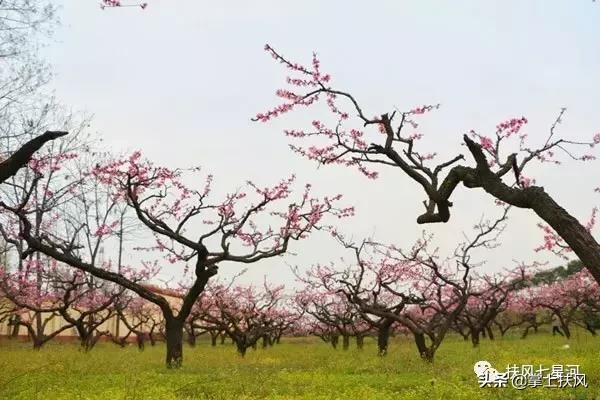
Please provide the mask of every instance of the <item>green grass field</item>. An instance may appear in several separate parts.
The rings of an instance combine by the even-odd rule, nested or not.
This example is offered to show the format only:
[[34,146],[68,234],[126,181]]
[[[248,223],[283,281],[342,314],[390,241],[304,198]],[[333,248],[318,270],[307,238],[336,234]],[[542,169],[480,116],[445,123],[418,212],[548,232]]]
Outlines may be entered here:
[[[419,360],[412,342],[405,338],[395,338],[387,357],[378,359],[374,342],[368,339],[362,352],[353,347],[348,351],[334,350],[317,339],[286,338],[280,345],[267,349],[250,350],[245,359],[240,358],[232,345],[226,344],[212,348],[202,340],[195,348],[184,348],[184,368],[175,372],[163,367],[163,346],[148,347],[141,353],[133,346],[123,349],[104,342],[88,354],[80,352],[76,344],[51,344],[40,351],[34,351],[24,343],[0,341],[0,399],[153,399],[397,399],[600,399],[600,339],[578,331],[569,342],[570,349],[561,348],[567,340],[544,333],[532,335],[525,340],[510,337],[491,342],[484,339],[477,350],[457,337],[450,337],[437,352],[435,364],[429,365]],[[587,377],[589,387],[573,389],[528,388],[520,391],[512,388],[479,388],[472,365],[479,360],[488,360],[501,372],[509,364],[541,364],[548,367],[554,364],[579,364]]]

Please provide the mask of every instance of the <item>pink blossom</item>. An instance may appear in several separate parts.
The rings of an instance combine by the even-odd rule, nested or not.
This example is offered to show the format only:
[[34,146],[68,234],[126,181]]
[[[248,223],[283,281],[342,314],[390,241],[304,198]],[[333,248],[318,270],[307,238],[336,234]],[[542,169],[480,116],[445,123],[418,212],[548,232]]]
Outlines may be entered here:
[[523,188],[527,188],[534,184],[535,184],[535,179],[532,179],[522,175],[519,178],[519,183]]
[[509,137],[514,134],[517,134],[521,129],[528,121],[524,116],[520,118],[513,118],[507,121],[502,122],[496,126],[497,132],[499,136],[504,137]]
[[486,136],[480,136],[480,143],[483,148],[489,151],[492,151],[494,147],[494,143],[493,143],[492,139]]

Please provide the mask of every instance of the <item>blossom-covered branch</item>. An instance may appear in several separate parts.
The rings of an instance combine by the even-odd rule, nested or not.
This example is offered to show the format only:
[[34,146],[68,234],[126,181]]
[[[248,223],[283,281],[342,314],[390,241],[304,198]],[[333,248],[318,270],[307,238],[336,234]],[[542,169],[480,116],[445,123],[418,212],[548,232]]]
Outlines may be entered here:
[[292,74],[286,81],[288,88],[277,90],[276,95],[283,100],[279,105],[254,117],[255,121],[266,122],[300,107],[312,107],[324,101],[332,117],[330,122],[315,120],[310,130],[300,129],[285,130],[286,135],[309,144],[291,146],[292,150],[321,164],[338,164],[355,167],[369,178],[377,178],[377,166],[394,166],[418,184],[426,192],[425,211],[417,219],[418,223],[448,222],[450,218],[451,197],[459,183],[468,188],[481,188],[499,201],[521,208],[531,209],[550,226],[584,262],[596,279],[600,283],[600,246],[587,229],[565,210],[541,187],[535,186],[533,178],[525,175],[527,166],[534,162],[560,164],[559,154],[578,161],[589,161],[595,158],[593,154],[586,153],[584,149],[591,149],[600,143],[600,134],[590,134],[589,139],[573,140],[562,137],[558,131],[566,109],[561,110],[543,139],[535,145],[524,129],[528,121],[525,117],[512,118],[496,125],[494,134],[469,131],[461,137],[474,161],[474,166],[460,165],[466,160],[462,154],[435,164],[431,163],[436,153],[417,151],[417,142],[423,136],[418,130],[417,117],[440,107],[436,104],[420,106],[409,110],[388,110],[371,118],[353,94],[333,87],[331,75],[322,73],[319,60],[314,53],[311,67],[292,62],[267,45],[264,49]]

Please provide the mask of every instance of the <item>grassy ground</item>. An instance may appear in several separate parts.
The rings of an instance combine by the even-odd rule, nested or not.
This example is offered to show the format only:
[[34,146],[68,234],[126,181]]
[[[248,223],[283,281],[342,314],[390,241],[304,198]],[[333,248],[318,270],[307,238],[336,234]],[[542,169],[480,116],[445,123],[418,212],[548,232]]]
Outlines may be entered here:
[[[75,344],[51,344],[40,351],[33,351],[25,344],[6,341],[0,342],[0,399],[212,399],[428,399],[600,399],[600,340],[582,332],[575,332],[568,349],[562,349],[567,340],[543,333],[521,340],[514,338],[499,339],[493,342],[484,339],[479,349],[472,349],[470,344],[458,338],[449,338],[439,350],[434,365],[427,365],[418,359],[411,341],[401,338],[395,339],[386,358],[377,358],[373,341],[367,341],[363,352],[352,347],[348,352],[333,349],[314,339],[285,339],[280,345],[264,350],[249,351],[245,359],[240,359],[232,345],[212,347],[201,341],[197,347],[184,349],[184,367],[177,372],[164,369],[162,344],[139,353],[133,345],[124,350],[105,342],[88,354],[81,353]],[[589,388],[566,389],[530,388],[520,391],[510,388],[479,388],[472,365],[479,360],[488,360],[501,372],[507,364],[579,364],[587,377]]]

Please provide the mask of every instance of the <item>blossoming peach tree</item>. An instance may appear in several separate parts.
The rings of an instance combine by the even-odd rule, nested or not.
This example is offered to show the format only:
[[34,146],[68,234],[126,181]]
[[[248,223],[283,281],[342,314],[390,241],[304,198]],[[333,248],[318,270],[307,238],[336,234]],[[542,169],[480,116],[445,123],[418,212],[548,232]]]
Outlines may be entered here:
[[[4,208],[17,216],[20,224],[19,234],[27,244],[29,251],[40,252],[60,262],[99,278],[122,286],[159,307],[164,317],[167,347],[166,361],[167,367],[180,367],[183,359],[182,341],[184,324],[196,301],[211,277],[218,273],[218,263],[227,262],[249,264],[284,254],[292,242],[305,239],[316,229],[329,229],[326,221],[329,217],[342,218],[353,214],[353,207],[339,207],[340,195],[320,198],[312,196],[312,186],[307,184],[295,202],[291,200],[294,176],[271,187],[261,187],[248,180],[244,188],[228,194],[222,200],[212,201],[211,194],[212,175],[205,176],[203,185],[197,190],[185,184],[187,178],[197,182],[201,176],[199,168],[172,169],[155,165],[137,152],[128,157],[96,165],[88,172],[88,180],[95,180],[110,190],[112,200],[121,202],[131,209],[143,227],[154,236],[154,243],[141,249],[161,254],[168,263],[185,265],[185,269],[192,263],[193,279],[190,285],[181,293],[181,305],[174,305],[166,297],[131,279],[122,271],[115,271],[78,251],[84,229],[70,230],[71,236],[56,237],[43,231],[34,231],[28,216],[29,198],[14,206],[3,204]],[[95,235],[102,236],[110,234],[117,224],[108,217],[99,224],[93,220]],[[154,271],[154,263],[145,263],[149,277]]]
[[571,326],[575,324],[585,327],[595,336],[595,329],[590,323],[597,318],[600,301],[600,287],[587,270],[582,270],[568,277],[554,282],[526,288],[517,293],[518,300],[523,308],[535,311],[545,311],[557,318],[564,333],[567,338],[571,338]]
[[259,339],[263,338],[264,347],[268,346],[268,337],[272,334],[275,327],[275,322],[283,316],[283,294],[284,287],[271,285],[265,281],[262,287],[237,285],[227,285],[221,284],[211,285],[207,291],[208,295],[205,311],[200,318],[203,324],[215,330],[224,332],[235,344],[238,352],[243,358],[248,348],[256,346]]
[[294,300],[300,309],[304,310],[307,315],[311,317],[315,328],[313,333],[328,341],[335,350],[340,336],[342,340],[342,350],[348,350],[350,345],[350,338],[355,336],[358,349],[362,349],[363,338],[371,328],[361,316],[360,310],[347,300],[345,296],[333,287],[329,286],[326,275],[322,274],[322,269],[316,269],[309,272],[306,278],[300,280],[306,283],[304,288],[296,293]]
[[337,294],[346,299],[377,332],[380,356],[387,353],[389,334],[393,325],[400,326],[413,335],[418,352],[423,360],[432,362],[436,352],[454,323],[477,293],[475,289],[483,278],[474,276],[472,270],[482,264],[474,261],[472,253],[478,250],[485,250],[499,246],[498,238],[503,229],[508,210],[508,206],[496,220],[482,220],[476,225],[474,234],[458,246],[452,256],[443,259],[432,243],[432,236],[425,234],[408,250],[370,240],[355,243],[336,233],[336,240],[353,255],[351,261],[341,260],[346,267],[342,270],[334,264],[330,266],[316,265],[304,279],[308,288],[317,288],[331,296]]
[[420,224],[446,222],[450,220],[452,203],[451,197],[460,183],[468,189],[480,188],[499,201],[521,208],[531,209],[569,246],[590,271],[596,280],[600,282],[600,245],[585,226],[555,201],[553,197],[526,175],[526,168],[534,162],[560,164],[559,154],[576,161],[591,161],[594,155],[578,152],[576,148],[589,149],[600,143],[600,133],[590,136],[589,140],[573,141],[560,137],[558,127],[564,115],[565,109],[561,111],[539,146],[533,146],[523,130],[528,121],[525,117],[514,118],[498,124],[492,135],[471,131],[461,136],[475,164],[468,165],[463,154],[434,164],[435,154],[416,150],[422,134],[417,132],[419,117],[438,108],[439,104],[425,105],[404,111],[396,110],[371,116],[351,93],[332,86],[331,75],[322,72],[319,59],[314,53],[311,65],[302,65],[288,60],[267,44],[265,51],[290,72],[286,87],[275,91],[282,103],[269,110],[255,115],[254,121],[266,122],[302,107],[311,107],[324,102],[330,112],[331,121],[314,120],[310,129],[285,129],[285,135],[308,145],[291,145],[292,151],[322,165],[336,164],[356,168],[368,178],[374,179],[378,177],[377,167],[395,167],[422,188],[426,195],[425,210],[416,220]]
[[54,261],[30,259],[21,271],[8,272],[0,269],[0,295],[16,306],[10,324],[25,327],[35,349],[39,349],[46,343],[68,329],[74,328],[79,337],[82,350],[90,351],[106,332],[98,328],[116,314],[114,306],[124,289],[109,282],[96,280],[81,271],[65,268]]

